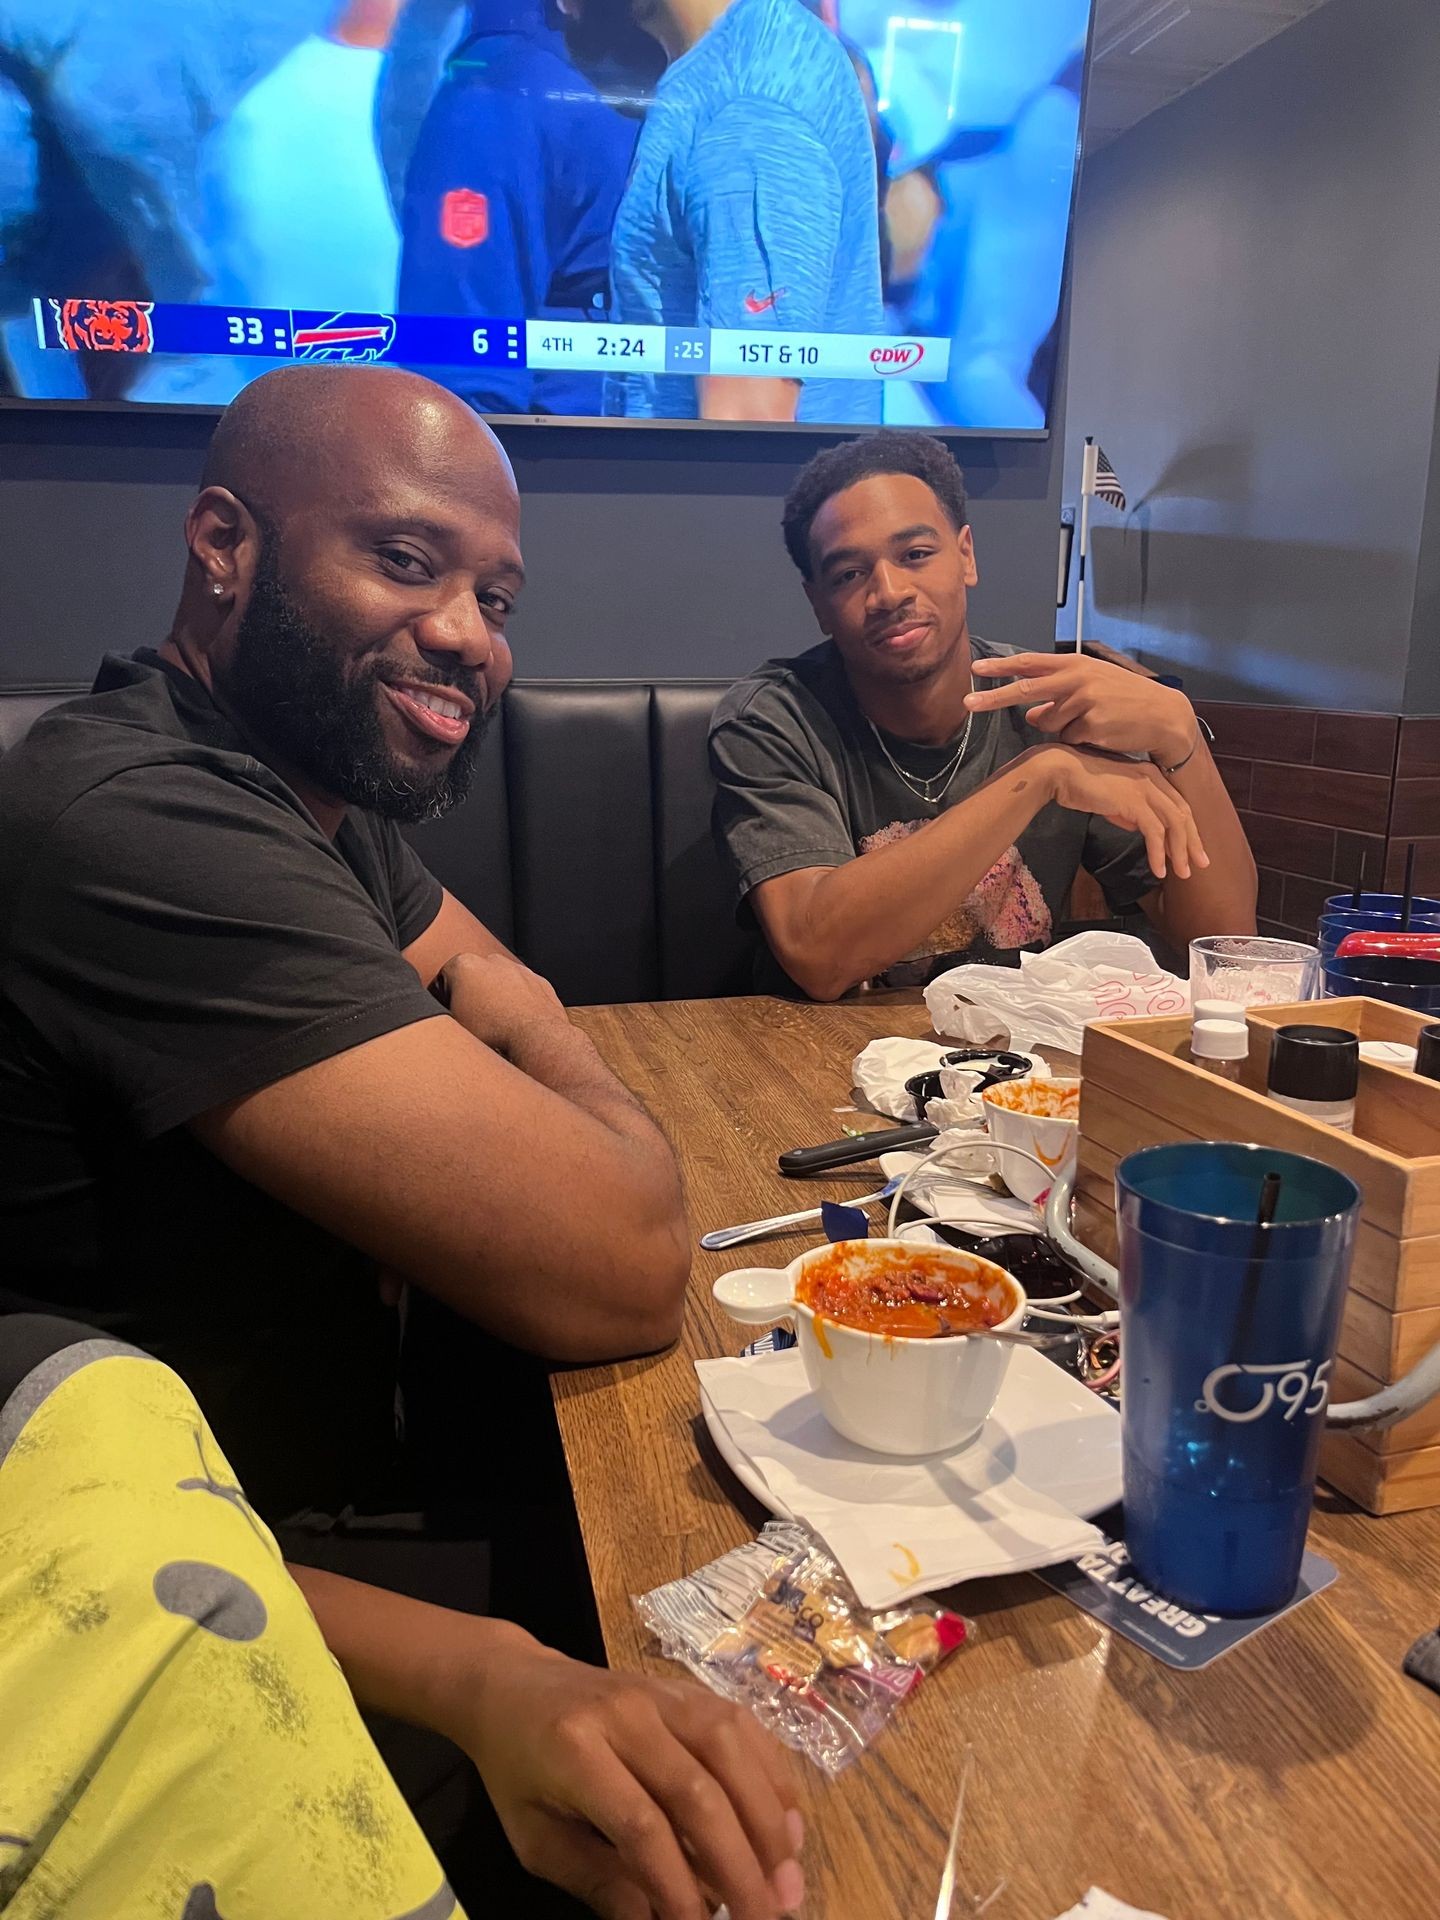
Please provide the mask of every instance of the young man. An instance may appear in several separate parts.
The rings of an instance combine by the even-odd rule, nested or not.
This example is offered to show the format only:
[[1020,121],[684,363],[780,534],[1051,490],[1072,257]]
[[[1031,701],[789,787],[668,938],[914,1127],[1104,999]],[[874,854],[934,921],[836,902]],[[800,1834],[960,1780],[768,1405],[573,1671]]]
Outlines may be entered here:
[[[618,322],[747,331],[763,343],[781,343],[788,332],[868,334],[883,332],[875,144],[860,81],[840,39],[799,0],[561,0],[575,57],[584,66],[634,21],[659,42],[669,61],[646,117],[615,227],[612,254],[612,318]],[[881,384],[875,380],[801,380],[786,375],[691,375],[630,369],[607,384],[607,412],[643,417],[838,422],[879,421]]]
[[717,789],[715,831],[779,970],[813,999],[834,999],[861,982],[914,983],[961,959],[990,959],[1047,941],[1078,869],[1094,873],[1116,912],[1139,905],[1166,940],[1180,949],[1196,934],[1254,932],[1256,873],[1244,835],[1190,704],[1180,692],[1106,662],[999,647],[969,634],[966,597],[978,576],[961,472],[941,442],[921,433],[886,431],[821,452],[799,475],[784,505],[783,533],[826,641],[796,658],[771,661],[731,690],[717,710],[709,744]]
[[44,717],[0,771],[0,1310],[58,1310],[153,1351],[187,1378],[267,1518],[315,1507],[336,1515],[382,1480],[394,1462],[398,1283],[407,1282],[508,1344],[558,1360],[597,1360],[665,1346],[677,1331],[690,1258],[671,1150],[539,980],[426,872],[396,830],[462,798],[485,720],[511,676],[505,626],[522,581],[515,480],[494,435],[454,396],[400,370],[294,367],[265,375],[222,417],[186,527],[189,554],[178,614],[160,649],[104,661],[93,694]]

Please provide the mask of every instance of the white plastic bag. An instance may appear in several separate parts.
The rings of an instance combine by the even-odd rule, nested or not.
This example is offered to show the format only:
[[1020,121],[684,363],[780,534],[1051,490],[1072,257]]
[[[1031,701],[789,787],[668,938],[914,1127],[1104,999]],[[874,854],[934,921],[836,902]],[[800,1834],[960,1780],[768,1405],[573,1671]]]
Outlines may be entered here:
[[1079,1054],[1085,1025],[1092,1021],[1179,1015],[1189,1011],[1189,988],[1183,980],[1158,969],[1150,949],[1137,937],[1093,930],[1075,936],[1038,955],[1022,955],[1020,969],[981,964],[963,965],[938,976],[926,989],[925,998],[936,1033],[961,1038],[974,1030],[979,1012],[981,1024],[999,1024],[1007,1030],[1011,1048],[1027,1049],[1036,1044]]

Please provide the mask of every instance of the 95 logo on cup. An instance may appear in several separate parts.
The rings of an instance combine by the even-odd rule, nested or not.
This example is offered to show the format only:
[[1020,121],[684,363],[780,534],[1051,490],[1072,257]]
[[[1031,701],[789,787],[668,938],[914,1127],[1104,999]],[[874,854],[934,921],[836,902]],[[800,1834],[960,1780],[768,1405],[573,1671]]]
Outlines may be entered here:
[[1249,1423],[1261,1418],[1277,1403],[1284,1408],[1283,1419],[1289,1423],[1302,1413],[1308,1418],[1323,1412],[1329,1398],[1329,1375],[1333,1362],[1328,1359],[1316,1365],[1306,1359],[1294,1362],[1262,1364],[1227,1363],[1213,1370],[1204,1380],[1201,1396],[1195,1403],[1196,1412],[1210,1412],[1231,1423]]

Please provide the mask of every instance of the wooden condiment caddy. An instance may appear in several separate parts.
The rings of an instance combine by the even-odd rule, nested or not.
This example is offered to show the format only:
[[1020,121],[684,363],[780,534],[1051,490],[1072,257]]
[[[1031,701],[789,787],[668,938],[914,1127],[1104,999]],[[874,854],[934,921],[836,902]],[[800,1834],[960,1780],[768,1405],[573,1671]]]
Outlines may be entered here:
[[[1237,1086],[1190,1062],[1188,1017],[1097,1023],[1086,1028],[1083,1053],[1076,1221],[1079,1238],[1109,1260],[1115,1259],[1114,1170],[1119,1159],[1140,1147],[1186,1140],[1254,1142],[1324,1160],[1354,1178],[1362,1193],[1362,1211],[1331,1393],[1336,1402],[1360,1398],[1401,1377],[1440,1337],[1440,1084],[1403,1069],[1362,1061],[1353,1136],[1309,1120],[1264,1096],[1273,1031],[1291,1023],[1343,1027],[1364,1040],[1399,1041],[1413,1047],[1430,1018],[1366,998],[1249,1009],[1250,1051]],[[1440,1505],[1440,1404],[1438,1399],[1388,1430],[1327,1434],[1322,1445],[1321,1477],[1375,1514]]]

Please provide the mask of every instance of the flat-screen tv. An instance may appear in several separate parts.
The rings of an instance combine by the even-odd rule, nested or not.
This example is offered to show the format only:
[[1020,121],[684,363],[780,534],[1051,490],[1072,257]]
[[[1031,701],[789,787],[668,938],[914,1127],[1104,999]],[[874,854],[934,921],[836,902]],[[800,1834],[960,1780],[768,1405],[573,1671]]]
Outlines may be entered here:
[[214,407],[278,362],[392,363],[424,370],[492,418],[845,428],[883,422],[992,434],[1046,431],[1077,160],[1090,0],[500,0],[4,0],[0,7],[0,396],[4,401]]

